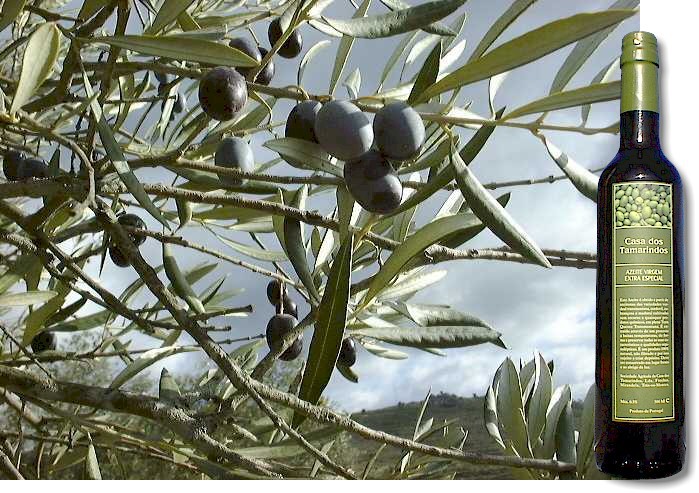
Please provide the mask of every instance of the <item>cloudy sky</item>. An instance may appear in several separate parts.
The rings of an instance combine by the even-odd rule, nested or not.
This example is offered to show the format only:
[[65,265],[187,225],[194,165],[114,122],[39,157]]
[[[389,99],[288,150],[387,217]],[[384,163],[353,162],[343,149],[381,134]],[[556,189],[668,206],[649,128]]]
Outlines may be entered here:
[[[565,268],[544,269],[520,264],[473,260],[442,264],[438,268],[448,268],[448,275],[441,283],[421,293],[416,300],[449,305],[482,318],[502,333],[509,351],[489,345],[449,351],[446,359],[409,349],[410,359],[399,361],[380,359],[361,349],[355,369],[361,380],[355,385],[335,374],[325,394],[341,408],[350,411],[421,399],[429,389],[465,395],[483,394],[495,369],[505,357],[529,358],[535,349],[556,362],[555,382],[572,384],[576,397],[581,397],[592,382],[594,373],[594,271]],[[552,184],[513,188],[508,210],[543,248],[595,251],[595,204],[579,195],[566,180]],[[540,142],[525,130],[501,127],[497,129],[470,169],[484,182],[542,177],[560,173]],[[246,291],[230,302],[235,305],[255,304],[255,314],[245,319],[234,319],[235,328],[225,338],[261,334],[273,310],[266,302],[264,291],[267,281],[246,271],[224,263],[200,285],[210,283],[218,276],[227,275],[226,288],[241,287]],[[547,94],[554,74],[571,48],[567,48],[511,73],[498,94],[496,104],[513,108]],[[579,12],[606,9],[611,0],[539,0],[498,40],[498,44],[548,22]],[[617,150],[617,136],[582,136],[574,133],[550,132],[546,135],[581,164],[593,168],[605,165]],[[362,76],[362,94],[373,94],[383,67],[400,37],[383,40],[357,41],[342,78],[359,66]],[[466,41],[466,49],[454,66],[462,65],[492,22],[511,4],[510,0],[470,0],[464,8],[469,15],[461,38]],[[585,86],[599,70],[617,56],[623,34],[638,28],[638,16],[624,22],[599,48],[568,87]],[[326,93],[337,46],[336,40],[316,58],[305,74],[304,86],[311,93]],[[463,90],[461,102],[473,100],[472,111],[488,114],[488,84],[476,83]],[[618,102],[594,106],[588,126],[606,126],[618,119]],[[272,84],[279,86],[295,83],[298,60],[276,59],[277,73]],[[133,279],[133,272],[109,267],[102,280],[106,286],[118,292]],[[200,356],[189,353],[167,361],[168,369],[186,373]],[[548,117],[547,123],[579,125],[580,110],[560,111]],[[472,247],[499,247],[502,242],[486,231],[467,246]],[[326,13],[333,17],[350,17],[354,10],[348,2],[337,1]],[[274,157],[258,145],[271,137],[265,133],[252,140],[258,163]],[[303,27],[304,51],[325,37],[311,28]],[[151,240],[142,249],[155,266],[160,264],[160,248]],[[203,238],[201,230],[185,229],[184,236],[197,235],[196,241],[226,249],[213,238]],[[186,268],[204,259],[178,249],[178,261]],[[274,120],[283,120],[292,105],[282,101],[275,107]],[[266,44],[265,25],[255,31]],[[327,209],[327,198],[311,207]],[[250,242],[246,235],[228,235],[240,241]],[[287,166],[274,169],[281,174],[292,173]],[[275,249],[279,248],[267,234],[263,239]],[[336,92],[336,97],[347,97],[341,85]],[[384,10],[377,1],[370,12]],[[136,340],[135,345],[154,344],[147,340]],[[394,72],[388,86],[398,79]],[[438,200],[443,201],[448,195],[441,193]],[[158,177],[143,175],[151,182]],[[413,69],[421,67],[422,56]],[[468,138],[470,131],[463,131],[463,138]]]

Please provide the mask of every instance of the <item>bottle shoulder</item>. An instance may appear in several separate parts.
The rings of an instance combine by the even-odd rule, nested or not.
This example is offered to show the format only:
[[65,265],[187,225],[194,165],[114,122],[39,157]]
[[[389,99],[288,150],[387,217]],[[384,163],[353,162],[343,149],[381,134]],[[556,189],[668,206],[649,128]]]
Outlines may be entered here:
[[678,170],[663,153],[661,149],[649,148],[642,149],[620,149],[616,155],[603,171],[600,177],[600,185],[605,186],[624,181],[656,181],[681,185],[681,179]]

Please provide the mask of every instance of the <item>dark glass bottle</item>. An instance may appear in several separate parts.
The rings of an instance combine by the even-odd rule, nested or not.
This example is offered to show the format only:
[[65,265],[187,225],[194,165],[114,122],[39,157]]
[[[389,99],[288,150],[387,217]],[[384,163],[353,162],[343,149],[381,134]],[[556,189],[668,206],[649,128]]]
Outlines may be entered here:
[[658,64],[657,41],[651,33],[637,32],[625,36],[622,45],[622,90],[619,152],[601,175],[598,194],[598,244],[595,435],[594,447],[597,466],[602,472],[627,478],[656,478],[669,476],[681,471],[685,454],[683,355],[683,267],[684,255],[682,185],[678,172],[663,154],[659,140]]

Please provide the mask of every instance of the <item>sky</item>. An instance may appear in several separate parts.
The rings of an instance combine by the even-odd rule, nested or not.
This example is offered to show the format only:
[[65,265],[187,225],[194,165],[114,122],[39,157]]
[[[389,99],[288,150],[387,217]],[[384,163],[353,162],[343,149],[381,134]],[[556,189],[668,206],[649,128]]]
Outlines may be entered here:
[[[508,350],[490,345],[448,350],[445,358],[414,350],[398,348],[411,356],[402,362],[379,358],[361,349],[354,369],[361,379],[356,385],[335,374],[324,394],[341,409],[355,411],[422,399],[429,390],[463,395],[484,394],[497,367],[506,357],[530,359],[535,349],[555,362],[554,382],[571,384],[575,397],[581,399],[594,378],[595,285],[593,269],[547,268],[503,262],[466,260],[437,265],[436,269],[448,269],[448,274],[441,282],[420,293],[413,301],[444,304],[479,317],[502,333]],[[567,180],[555,183],[498,190],[513,192],[507,209],[542,248],[595,252],[595,204],[578,193]],[[539,140],[526,130],[499,127],[470,167],[482,182],[536,178],[561,174]],[[273,312],[264,293],[268,280],[225,263],[198,285],[204,286],[223,275],[227,275],[226,288],[244,288],[246,292],[230,300],[231,305],[256,305],[251,317],[225,320],[235,326],[229,333],[216,333],[223,338],[260,334]],[[556,71],[570,51],[570,46],[510,73],[496,97],[496,105],[513,108],[546,95]],[[508,28],[496,45],[548,22],[580,12],[606,9],[611,0],[564,1],[539,0]],[[591,169],[606,165],[617,150],[619,137],[612,135],[587,136],[566,132],[546,132],[547,137],[579,163]],[[362,94],[373,94],[383,66],[401,37],[378,40],[357,40],[341,80],[359,66],[362,77]],[[460,11],[469,14],[461,37],[467,46],[452,68],[463,64],[491,24],[512,2],[503,0],[470,0]],[[587,86],[596,73],[618,56],[622,35],[638,28],[638,15],[620,25],[598,49],[567,87]],[[303,87],[311,93],[326,93],[338,42],[335,38],[331,46],[322,51],[306,71]],[[488,87],[486,81],[463,88],[461,102],[472,101],[471,110],[481,114],[488,113]],[[588,125],[604,127],[618,120],[618,101],[594,105]],[[135,278],[134,272],[108,266],[100,282],[117,293]],[[299,60],[275,58],[276,72],[272,85],[294,84]],[[188,353],[168,359],[164,364],[171,372],[188,372],[202,361],[200,354]],[[547,124],[579,125],[579,108],[548,115]],[[205,238],[200,230],[186,227],[181,234],[236,256],[214,238]],[[324,13],[330,17],[349,18],[355,10],[349,2],[337,1]],[[465,246],[469,248],[502,246],[501,241],[486,231]],[[252,142],[258,164],[274,157],[260,145],[271,137],[269,133],[255,137]],[[302,29],[304,52],[313,44],[327,37],[307,26]],[[141,249],[153,265],[160,265],[160,247],[151,239]],[[177,249],[180,266],[186,269],[205,258]],[[283,120],[292,104],[282,101],[274,108],[274,120]],[[330,202],[322,196],[311,207],[326,210]],[[263,22],[255,31],[266,46],[266,26]],[[448,195],[442,192],[427,210],[433,211]],[[251,243],[246,234],[227,234],[238,241]],[[143,173],[144,180],[163,181],[155,173]],[[348,96],[340,83],[334,94],[341,99]],[[136,338],[133,346],[154,344],[152,340]],[[376,0],[369,14],[386,11]],[[274,250],[279,248],[269,234],[262,237]],[[273,169],[282,174],[292,174],[288,166]],[[421,66],[424,55],[417,60],[409,74]],[[417,217],[423,225],[430,212]],[[462,134],[462,142],[472,134],[466,129]],[[386,85],[396,82],[397,70]],[[312,335],[306,332],[306,349]]]

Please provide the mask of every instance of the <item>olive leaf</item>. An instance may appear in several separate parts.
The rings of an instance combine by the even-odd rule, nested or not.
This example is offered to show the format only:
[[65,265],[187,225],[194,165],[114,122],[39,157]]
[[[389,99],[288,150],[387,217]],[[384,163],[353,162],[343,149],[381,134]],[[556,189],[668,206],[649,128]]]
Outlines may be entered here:
[[220,235],[216,235],[222,242],[234,250],[256,259],[271,262],[279,262],[287,260],[287,255],[282,251],[274,251],[258,248],[240,243]]
[[[319,305],[308,357],[299,391],[300,398],[314,404],[317,402],[329,381],[336,363],[341,347],[345,329],[350,289],[350,282],[352,266],[352,257],[354,245],[354,238],[351,234],[346,236],[332,264],[322,299]],[[298,427],[305,419],[302,415],[295,413],[292,423],[294,427]]]
[[440,70],[440,63],[442,56],[442,43],[438,42],[430,54],[425,61],[421,69],[418,73],[409,96],[407,102],[412,105],[416,103],[419,97],[425,89],[435,83]]
[[457,348],[477,345],[489,342],[501,346],[500,333],[488,327],[482,326],[458,325],[459,326],[436,325],[434,326],[392,327],[353,329],[351,334],[370,337],[388,343],[401,346],[429,348]]
[[582,105],[603,102],[619,99],[621,95],[621,81],[614,81],[605,83],[595,84],[585,87],[573,90],[556,93],[522,106],[505,115],[502,119],[512,119],[527,115],[580,106]]
[[578,191],[586,197],[597,203],[598,182],[599,178],[590,171],[572,159],[542,135],[540,138],[546,147],[547,151],[551,157],[565,174]]
[[162,215],[160,211],[152,202],[146,193],[140,181],[134,174],[129,166],[119,145],[116,140],[108,123],[105,118],[101,107],[96,99],[93,99],[93,92],[91,84],[88,78],[87,73],[83,71],[83,77],[84,87],[88,97],[91,99],[90,108],[95,119],[97,128],[102,144],[118,175],[128,190],[143,208],[168,229],[169,225]]
[[[340,42],[331,74],[328,92],[331,96],[334,92],[337,84],[344,68],[355,40],[355,36],[344,34]],[[364,0],[357,9],[352,19],[359,19],[364,18],[372,0]]]
[[106,36],[82,39],[86,43],[102,43],[133,51],[141,54],[164,57],[176,60],[183,60],[219,66],[253,67],[258,65],[257,61],[241,51],[223,44],[203,39],[179,36],[119,35],[115,36]]
[[301,87],[303,80],[303,76],[307,67],[310,63],[318,54],[318,53],[331,44],[330,40],[322,40],[313,45],[306,53],[303,57],[299,65],[297,72],[297,84]]
[[[423,27],[422,30],[429,33],[441,36],[456,36],[458,32],[440,22],[437,22]],[[411,6],[401,0],[379,0],[392,11],[405,9]]]
[[28,0],[6,0],[3,4],[2,9],[0,12],[0,33],[7,27],[12,24],[22,11],[27,1]]
[[501,45],[479,58],[473,60],[443,78],[425,90],[418,100],[425,101],[441,93],[473,83],[527,64],[589,35],[611,26],[615,25],[634,14],[634,10],[611,10],[602,12],[578,14],[564,19],[552,22],[518,37]]
[[287,255],[299,278],[308,291],[309,295],[316,300],[320,298],[307,262],[306,251],[302,237],[302,230],[301,223],[297,220],[286,216],[283,221],[284,243]]
[[265,142],[264,146],[273,151],[277,152],[281,155],[290,159],[290,164],[302,163],[307,168],[325,172],[338,177],[343,177],[343,170],[331,162],[327,153],[318,144],[299,139],[291,138],[279,138]]
[[583,403],[581,421],[579,427],[576,452],[577,466],[577,470],[579,475],[583,474],[588,469],[593,456],[594,426],[595,385],[591,385],[587,392]]
[[86,450],[85,465],[85,478],[92,480],[102,480],[102,477],[97,457],[95,448],[91,438],[89,438],[89,444]]
[[556,437],[559,420],[566,407],[572,402],[572,393],[569,385],[564,385],[555,389],[552,395],[546,417],[546,424],[541,438],[542,442],[541,448],[538,452],[538,456],[547,459],[553,458],[556,448]]
[[0,295],[0,307],[15,307],[30,306],[38,303],[45,302],[55,297],[58,293],[55,291],[45,290],[47,291],[29,291],[22,293]]
[[460,214],[440,218],[426,225],[410,236],[392,252],[377,274],[374,275],[361,304],[365,308],[376,296],[380,291],[390,283],[407,263],[430,246],[438,242],[443,238],[478,223],[479,219]]
[[497,413],[501,426],[499,431],[505,444],[509,444],[520,457],[533,457],[530,446],[522,399],[522,390],[518,372],[512,361],[508,356],[498,370],[497,376],[498,380],[495,397]]
[[187,8],[192,4],[194,0],[171,0],[163,2],[163,3],[151,25],[143,34],[156,34],[169,24],[177,19],[180,14],[186,11]]
[[178,404],[181,398],[181,392],[175,380],[166,368],[162,368],[159,384],[159,400],[165,403],[172,404]]
[[171,247],[169,243],[163,242],[162,245],[163,265],[167,278],[170,280],[173,291],[188,304],[190,308],[198,314],[204,314],[206,310],[182,272],[178,265]]
[[458,153],[454,153],[451,160],[456,176],[456,181],[467,202],[476,216],[499,238],[518,253],[540,265],[550,269],[551,265],[543,252],[500,204],[483,186],[475,177],[471,170],[466,165]]
[[197,351],[197,348],[191,348],[179,346],[170,346],[168,347],[162,347],[149,350],[140,355],[124,368],[113,380],[109,386],[110,389],[117,389],[144,370],[155,363],[170,356],[185,352]]
[[178,230],[184,227],[191,221],[193,212],[192,207],[190,202],[183,199],[178,198],[176,201],[176,205],[178,216],[179,223]]
[[481,39],[468,60],[469,62],[479,58],[484,54],[508,27],[533,4],[538,0],[515,0],[510,6],[491,26]]
[[[590,57],[610,34],[614,30],[616,26],[611,26],[592,35],[578,42],[569,54],[559,69],[552,83],[549,93],[552,94],[562,91],[565,87]],[[610,6],[609,10],[622,9],[632,9],[638,7],[640,2],[639,0],[618,0]]]
[[61,38],[61,33],[54,23],[43,23],[30,36],[23,57],[22,68],[10,111],[14,113],[27,103],[36,91],[51,74],[59,54]]
[[[600,70],[593,78],[590,85],[605,83],[611,81],[616,71],[620,66],[620,60],[618,57]],[[582,121],[581,126],[586,126],[591,108],[591,104],[586,104],[581,107],[581,117]]]
[[[543,356],[539,353],[535,351],[534,360],[534,371],[531,381],[533,382],[531,396],[527,402],[526,413],[529,439],[532,443],[536,443],[543,432],[546,422],[546,414],[551,398],[553,381],[550,371]],[[522,383],[526,382],[523,377]]]
[[323,17],[324,21],[334,29],[344,34],[357,38],[363,38],[372,39],[393,36],[417,29],[421,29],[451,14],[464,4],[467,0],[437,0],[381,15],[344,20]]

